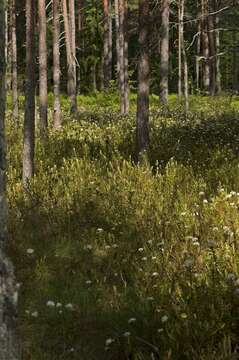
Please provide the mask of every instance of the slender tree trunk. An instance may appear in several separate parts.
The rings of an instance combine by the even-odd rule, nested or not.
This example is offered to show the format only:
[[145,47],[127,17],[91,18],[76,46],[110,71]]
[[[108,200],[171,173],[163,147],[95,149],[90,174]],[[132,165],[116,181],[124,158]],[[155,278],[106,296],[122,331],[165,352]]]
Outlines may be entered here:
[[180,99],[182,96],[182,40],[183,26],[181,10],[181,0],[178,0],[178,95]]
[[47,33],[46,20],[47,22],[46,15],[46,0],[38,0],[38,12],[39,34],[39,110],[40,116],[39,120],[40,128],[40,134],[42,138],[45,136],[48,124],[48,98],[47,75]]
[[184,19],[184,4],[185,6],[184,0],[181,0],[181,12],[182,26],[182,30],[181,34],[182,38],[181,37],[182,51],[183,60],[184,76],[184,96],[185,110],[185,114],[187,114],[189,110],[189,98],[188,79],[188,69],[187,56],[185,47],[184,34],[184,27],[183,23]]
[[121,114],[125,114],[125,104],[124,100],[125,88],[125,81],[124,74],[125,76],[124,69],[125,64],[124,53],[124,25],[125,11],[124,0],[119,0],[119,57],[120,71],[119,75],[120,85],[120,108]]
[[207,19],[208,15],[208,5],[207,0],[202,0],[202,48],[204,60],[203,73],[203,79],[204,91],[209,94],[210,80],[210,75],[209,56],[209,46],[208,27],[208,23]]
[[147,158],[147,152],[149,145],[149,130],[148,126],[149,120],[149,77],[150,73],[149,62],[149,0],[139,0],[139,51],[138,76],[138,85],[137,108],[136,137],[136,141],[137,145],[136,148],[137,160],[140,161],[144,157],[144,153]]
[[0,80],[1,78],[0,87],[0,168],[0,360],[15,360],[19,359],[18,355],[15,335],[16,319],[17,295],[17,290],[16,290],[12,265],[5,255],[6,239],[7,209],[5,197],[5,171],[6,167],[5,158],[5,100],[6,96],[5,79],[5,12],[4,1],[0,0]]
[[115,0],[115,20],[116,42],[116,46],[117,64],[117,76],[118,88],[120,91],[120,37],[119,20],[119,0]]
[[16,28],[16,4],[15,0],[11,0],[11,5],[10,9],[11,13],[11,47],[12,67],[12,92],[13,112],[13,118],[15,123],[18,123],[19,119],[18,98],[18,81],[17,60],[17,49]]
[[[210,60],[210,93],[213,97],[216,93],[216,58],[217,54],[216,53],[215,34],[215,25],[214,16],[210,15],[212,16],[208,16],[208,36],[209,40]],[[209,13],[213,13],[214,12],[214,8],[213,4],[209,1]]]
[[77,112],[77,108],[76,87],[76,82],[75,63],[75,59],[73,53],[71,35],[72,32],[70,27],[68,13],[67,5],[67,1],[66,0],[62,0],[62,10],[64,19],[65,37],[65,41],[67,57],[68,74],[67,85],[68,91],[68,95],[70,99],[71,113],[74,113],[73,114]]
[[104,60],[103,64],[104,84],[104,91],[107,92],[109,91],[110,77],[110,46],[109,39],[110,35],[109,20],[110,15],[109,12],[109,1],[111,0],[103,0],[104,16],[103,23],[104,21]]
[[197,34],[196,53],[196,64],[195,68],[196,74],[196,88],[198,94],[200,91],[200,62],[201,44],[201,22],[200,18],[201,14],[199,3],[199,0],[197,3],[198,13],[197,30]]
[[[216,28],[215,33],[215,37],[216,55],[216,93],[217,95],[221,93],[221,79],[220,62],[220,55],[219,57],[220,49],[220,30],[218,30],[219,24],[219,17],[217,14],[215,17],[215,26]],[[217,10],[217,0],[216,3],[216,7],[215,7]]]
[[160,99],[162,103],[162,104],[167,105],[168,103],[168,84],[169,62],[169,12],[170,0],[162,0],[161,7],[161,28],[160,51],[160,86]]
[[74,90],[76,94],[76,81],[77,77],[76,72],[76,30],[75,15],[76,17],[75,10],[75,0],[69,0],[69,23],[71,35],[70,37],[71,41],[71,45],[73,61],[74,82]]
[[53,117],[53,123],[55,128],[59,128],[61,125],[61,114],[60,93],[60,46],[59,42],[60,34],[60,24],[59,9],[60,3],[59,5],[59,0],[53,0],[53,90],[54,94]]
[[129,91],[130,93],[129,84],[128,64],[129,63],[128,58],[128,4],[127,0],[124,0],[125,3],[124,4],[125,11],[124,12],[124,113],[127,114],[129,113],[129,105],[130,107],[129,100]]
[[24,129],[24,135],[23,158],[23,183],[26,188],[30,180],[34,174],[34,162],[35,140],[35,37],[34,39],[35,31],[35,0],[26,0],[26,72],[25,95],[25,106]]
[[5,16],[5,25],[6,23],[5,32],[5,47],[6,67],[6,90],[9,91],[11,90],[11,72],[12,66],[11,47],[11,37],[9,37],[9,36],[11,32],[11,21],[9,25],[9,12],[10,4],[8,0],[4,0],[6,1]]

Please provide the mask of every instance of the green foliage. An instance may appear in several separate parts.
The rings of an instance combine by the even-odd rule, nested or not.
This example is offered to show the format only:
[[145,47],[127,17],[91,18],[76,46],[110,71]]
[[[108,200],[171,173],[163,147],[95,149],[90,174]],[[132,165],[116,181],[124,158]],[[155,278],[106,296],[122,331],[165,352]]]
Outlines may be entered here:
[[[17,279],[21,283],[19,329],[22,340],[23,358],[36,360],[81,359],[93,360],[108,359],[237,359],[236,348],[239,338],[239,279],[238,247],[239,243],[239,179],[238,154],[239,134],[238,101],[222,98],[215,100],[197,97],[191,98],[191,112],[186,120],[176,97],[171,97],[168,111],[158,109],[158,97],[152,97],[151,122],[151,144],[149,156],[152,165],[137,166],[133,164],[134,153],[135,121],[133,113],[122,118],[117,111],[117,97],[97,95],[93,97],[79,97],[81,111],[78,119],[68,119],[68,106],[64,111],[65,123],[60,131],[50,130],[48,138],[44,144],[37,143],[36,175],[28,192],[24,194],[21,183],[21,129],[15,129],[8,120],[8,147],[9,153],[8,182],[10,246],[9,250],[16,265]],[[135,105],[133,96],[131,103],[133,110]]]

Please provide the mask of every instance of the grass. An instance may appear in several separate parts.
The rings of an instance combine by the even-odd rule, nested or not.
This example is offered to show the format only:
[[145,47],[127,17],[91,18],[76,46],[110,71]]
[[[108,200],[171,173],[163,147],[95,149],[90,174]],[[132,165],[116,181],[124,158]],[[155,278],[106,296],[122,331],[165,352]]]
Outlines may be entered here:
[[121,117],[118,112],[117,97],[113,94],[107,97],[98,94],[93,97],[79,97],[80,113],[76,119],[69,118],[67,101],[63,99],[64,127],[59,131],[50,130],[48,139],[42,145],[38,139],[36,149],[36,175],[27,194],[22,191],[21,176],[22,128],[14,129],[9,111],[7,124],[8,140],[8,181],[10,253],[16,267],[17,280],[21,284],[19,310],[19,332],[24,360],[101,360],[193,359],[238,359],[239,323],[239,258],[238,254],[239,238],[239,100],[223,97],[213,99],[194,96],[190,99],[191,110],[187,120],[175,96],[170,97],[170,105],[167,111],[160,109],[157,97],[152,96],[150,125],[151,143],[149,153],[150,165],[138,167],[134,165],[135,96],[132,97],[132,111],[128,117]]

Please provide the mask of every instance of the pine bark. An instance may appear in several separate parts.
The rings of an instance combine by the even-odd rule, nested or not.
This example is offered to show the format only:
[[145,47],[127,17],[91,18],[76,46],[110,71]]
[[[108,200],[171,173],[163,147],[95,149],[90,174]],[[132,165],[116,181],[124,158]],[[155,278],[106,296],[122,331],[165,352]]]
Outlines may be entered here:
[[136,149],[137,161],[141,161],[146,155],[147,158],[147,152],[149,145],[149,80],[150,71],[149,62],[149,0],[139,0],[139,52],[138,75],[138,84],[137,107],[136,134]]
[[169,12],[170,0],[162,0],[161,7],[161,28],[160,51],[160,99],[162,103],[162,104],[167,105],[168,103],[168,85],[169,63]]
[[35,35],[35,0],[26,0],[26,71],[25,94],[25,104],[24,127],[24,133],[23,156],[23,183],[25,187],[27,187],[30,179],[34,176],[34,163],[35,141]]
[[5,2],[1,0],[0,3],[0,77],[1,80],[0,85],[0,164],[0,360],[17,360],[18,358],[16,338],[15,332],[16,324],[17,291],[16,289],[12,264],[6,256],[5,252],[6,242],[7,209],[5,195],[5,171],[6,167],[5,158],[5,100],[6,102],[5,74],[6,69],[5,56]]
[[181,0],[178,0],[178,97],[181,98],[182,96],[182,42],[183,26],[181,10]]
[[64,21],[65,35],[65,41],[67,57],[68,77],[67,81],[67,85],[68,95],[70,99],[70,110],[72,114],[76,113],[77,111],[76,85],[75,59],[74,56],[72,46],[72,31],[70,26],[68,13],[67,2],[66,0],[62,0],[62,9]]
[[17,48],[16,27],[16,0],[11,0],[10,8],[11,16],[11,46],[12,68],[12,98],[13,106],[13,118],[15,123],[18,123],[19,119],[18,97],[18,79],[17,58]]
[[61,125],[61,114],[60,93],[60,46],[59,42],[60,34],[60,23],[59,6],[60,8],[59,0],[53,0],[53,91],[54,95],[53,114],[53,123],[55,128],[59,128]]
[[129,64],[128,53],[129,52],[128,45],[128,15],[129,17],[128,10],[128,2],[127,0],[123,0],[125,1],[124,22],[124,114],[128,114],[129,112],[129,105],[130,107],[129,98],[129,91],[130,93],[129,84],[129,77],[128,68]]
[[39,112],[40,116],[39,119],[40,129],[40,133],[41,137],[44,137],[47,129],[48,123],[48,98],[47,75],[47,40],[46,35],[47,37],[46,14],[46,0],[38,0],[38,12],[39,34]]
[[208,5],[207,0],[201,0],[202,2],[202,49],[204,61],[203,72],[203,84],[204,90],[207,94],[209,93],[210,85],[210,75],[209,54],[209,46],[208,27],[208,23],[207,19],[208,15]]
[[112,31],[110,7],[110,1],[112,0],[103,0],[103,4],[104,16],[103,20],[104,26],[104,46],[103,63],[104,85],[104,91],[108,93],[109,89],[110,82],[112,75]]

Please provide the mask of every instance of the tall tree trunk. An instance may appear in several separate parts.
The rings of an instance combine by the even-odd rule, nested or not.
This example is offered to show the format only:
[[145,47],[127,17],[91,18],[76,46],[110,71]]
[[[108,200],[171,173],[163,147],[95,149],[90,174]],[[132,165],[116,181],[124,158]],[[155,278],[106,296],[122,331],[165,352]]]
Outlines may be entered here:
[[209,46],[208,27],[208,23],[207,19],[208,15],[208,5],[207,0],[201,0],[202,2],[202,49],[204,61],[203,72],[203,79],[204,91],[209,94],[210,80],[210,76],[209,55]]
[[124,44],[124,25],[125,11],[124,0],[119,0],[119,57],[120,71],[119,75],[120,87],[120,108],[121,114],[125,114],[125,104],[124,100],[125,88],[125,80],[124,75],[125,75],[124,71],[125,61],[124,57],[125,53]]
[[104,91],[107,92],[109,91],[110,75],[110,48],[109,39],[110,35],[109,20],[110,15],[109,10],[109,1],[111,0],[103,0],[103,4],[104,16],[103,20],[104,26],[104,49],[103,64],[104,84]]
[[9,91],[10,91],[11,87],[11,75],[12,63],[11,50],[10,52],[11,46],[11,37],[9,37],[11,30],[10,31],[9,20],[9,11],[10,5],[9,1],[6,1],[5,14],[5,25],[6,23],[5,32],[5,48],[6,68],[6,90]]
[[147,152],[149,145],[149,130],[148,126],[149,120],[149,77],[150,73],[149,62],[149,0],[139,0],[139,52],[138,75],[138,85],[137,108],[136,135],[136,148],[137,160],[139,161],[146,156],[147,158]]
[[24,128],[24,135],[23,158],[23,183],[26,188],[30,180],[34,174],[34,162],[35,140],[35,37],[34,39],[35,31],[35,0],[26,0],[26,71],[25,94],[25,105]]
[[198,94],[200,91],[200,63],[201,45],[201,22],[200,18],[201,14],[199,2],[198,0],[197,4],[198,12],[197,30],[197,34],[196,53],[196,64],[195,68],[196,74],[196,88]]
[[[219,25],[219,17],[217,14],[215,17],[215,26],[216,28],[215,33],[215,37],[216,55],[216,93],[217,95],[221,93],[221,79],[220,62],[220,55],[219,57],[220,49],[220,30],[218,29]],[[217,10],[217,0],[216,1],[216,7],[215,7]]]
[[115,20],[116,42],[116,46],[117,64],[117,76],[118,88],[120,91],[120,36],[119,19],[119,0],[115,0]]
[[168,84],[169,62],[169,12],[170,0],[162,0],[161,5],[161,28],[160,51],[160,97],[162,104],[167,105],[168,103]]
[[62,0],[62,10],[64,19],[65,37],[65,41],[67,57],[68,75],[67,83],[68,93],[70,100],[71,113],[73,113],[73,114],[77,112],[77,107],[76,88],[76,82],[75,63],[75,59],[73,54],[72,43],[71,35],[72,33],[71,28],[69,22],[68,12],[67,5],[67,0]]
[[0,163],[0,360],[17,360],[18,358],[15,334],[17,297],[17,289],[16,291],[12,265],[5,255],[6,239],[7,207],[5,197],[5,171],[6,167],[5,158],[5,100],[6,96],[5,79],[5,11],[5,2],[1,0],[0,3],[0,77],[1,80],[0,85]]
[[127,114],[128,114],[129,110],[129,91],[130,93],[129,84],[128,64],[129,63],[128,58],[128,0],[124,0],[125,4],[124,20],[124,113]]
[[74,90],[76,94],[76,81],[77,77],[76,72],[76,33],[75,12],[75,0],[69,0],[69,23],[71,35],[70,37],[71,39],[71,45],[73,61],[74,82]]
[[182,96],[182,46],[183,28],[183,24],[181,10],[181,0],[178,0],[178,95],[180,99]]
[[17,123],[18,123],[19,118],[18,97],[18,81],[17,60],[17,49],[16,28],[16,4],[15,0],[11,0],[11,5],[10,9],[11,13],[11,47],[12,67],[12,92],[13,112],[13,118],[16,124]]
[[48,124],[48,98],[47,75],[47,40],[46,35],[47,37],[46,16],[46,0],[38,0],[38,11],[39,33],[39,107],[40,119],[39,117],[40,125],[40,136],[44,138]]
[[188,79],[188,69],[187,56],[185,47],[184,34],[184,22],[183,24],[184,18],[184,4],[185,6],[184,0],[181,0],[181,11],[182,29],[181,36],[182,36],[181,40],[182,48],[183,64],[184,72],[184,98],[185,110],[185,114],[187,114],[189,109],[189,98]]
[[59,42],[60,34],[60,28],[59,5],[59,0],[53,0],[53,90],[54,94],[53,117],[53,123],[55,128],[59,128],[61,125],[61,114],[60,93],[60,46]]
[[[216,93],[216,58],[217,54],[216,53],[215,34],[215,25],[214,16],[210,15],[207,20],[208,22],[208,34],[209,40],[210,60],[210,93],[213,97]],[[209,13],[213,13],[214,12],[214,8],[213,4],[209,1]]]

